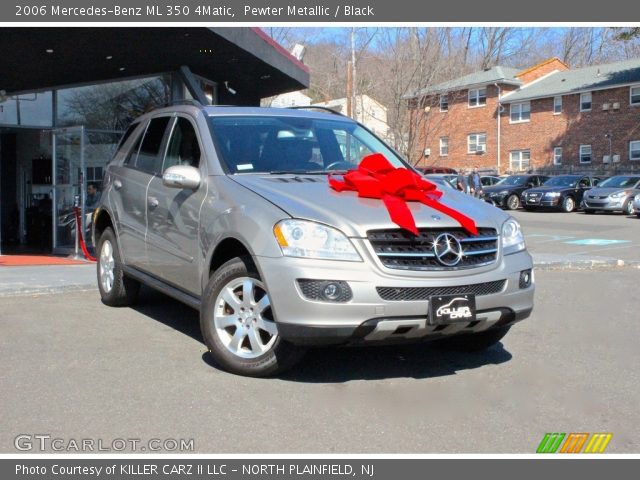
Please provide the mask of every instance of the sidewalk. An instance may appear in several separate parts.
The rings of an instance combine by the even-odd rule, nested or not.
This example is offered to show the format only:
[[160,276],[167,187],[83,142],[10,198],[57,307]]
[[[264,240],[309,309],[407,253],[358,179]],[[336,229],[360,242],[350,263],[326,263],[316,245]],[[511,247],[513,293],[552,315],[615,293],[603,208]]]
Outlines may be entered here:
[[[96,269],[95,263],[87,263],[80,265],[17,266],[0,266],[0,297],[7,296],[62,293],[72,291],[90,291],[97,290]],[[640,263],[624,261],[613,257],[599,257],[588,255],[568,255],[540,253],[532,253],[536,270],[563,270],[612,269],[624,267],[640,268]]]

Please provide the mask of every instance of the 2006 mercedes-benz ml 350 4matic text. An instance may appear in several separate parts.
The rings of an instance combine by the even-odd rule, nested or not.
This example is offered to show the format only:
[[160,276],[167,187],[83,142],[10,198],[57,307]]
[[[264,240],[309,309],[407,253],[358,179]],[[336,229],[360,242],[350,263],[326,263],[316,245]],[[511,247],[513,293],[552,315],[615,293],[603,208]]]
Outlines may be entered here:
[[[398,226],[386,206],[398,203],[394,192],[367,199],[355,192],[332,189],[328,182],[358,168],[364,159],[383,156],[396,173],[409,174],[426,183],[395,151],[357,122],[336,114],[300,110],[241,107],[205,107],[185,104],[162,108],[141,116],[129,127],[105,173],[101,202],[94,216],[93,241],[96,246],[98,285],[103,302],[118,307],[135,301],[141,282],[198,309],[203,337],[216,363],[228,371],[257,377],[273,374],[296,363],[307,346],[335,344],[370,344],[404,340],[440,339],[443,344],[461,350],[485,349],[501,340],[512,324],[529,316],[533,307],[534,285],[531,260],[519,224],[504,211],[446,187],[431,206],[409,199],[404,207],[415,223],[413,232]],[[470,233],[451,212],[473,219],[476,230]],[[381,181],[382,174],[370,172],[373,183]]]

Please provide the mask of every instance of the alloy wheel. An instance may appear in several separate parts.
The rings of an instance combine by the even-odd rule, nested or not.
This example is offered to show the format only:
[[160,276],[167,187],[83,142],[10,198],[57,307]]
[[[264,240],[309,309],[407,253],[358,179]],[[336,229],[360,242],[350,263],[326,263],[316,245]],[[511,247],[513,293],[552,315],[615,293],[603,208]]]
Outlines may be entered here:
[[262,355],[272,348],[278,336],[277,327],[272,314],[269,297],[263,283],[255,278],[247,277],[240,277],[232,280],[223,287],[216,299],[214,310],[213,320],[216,332],[221,342],[230,352],[239,357],[247,359],[253,359]]
[[109,240],[105,240],[100,251],[99,264],[100,281],[102,288],[105,293],[109,293],[113,287],[114,281],[114,270],[115,264],[113,252],[113,246]]

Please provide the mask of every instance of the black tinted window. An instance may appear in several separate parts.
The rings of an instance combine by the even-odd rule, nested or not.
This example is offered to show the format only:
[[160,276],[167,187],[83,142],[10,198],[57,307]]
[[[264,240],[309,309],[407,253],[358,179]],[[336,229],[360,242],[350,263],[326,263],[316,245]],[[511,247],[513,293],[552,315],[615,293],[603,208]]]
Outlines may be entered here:
[[139,150],[143,135],[141,134],[140,134],[137,139],[135,143],[129,152],[124,162],[125,165],[135,165],[136,158]]
[[121,138],[118,144],[118,150],[123,146],[134,131],[139,125],[139,123],[134,123],[133,125],[132,123]]
[[179,117],[174,127],[167,151],[163,167],[163,171],[172,166],[179,165],[186,165],[198,168],[201,154],[196,132],[191,122],[184,118]]
[[156,173],[161,169],[158,161],[158,155],[162,142],[165,130],[170,119],[169,117],[159,117],[151,120],[143,139],[135,164],[136,168],[152,173]]

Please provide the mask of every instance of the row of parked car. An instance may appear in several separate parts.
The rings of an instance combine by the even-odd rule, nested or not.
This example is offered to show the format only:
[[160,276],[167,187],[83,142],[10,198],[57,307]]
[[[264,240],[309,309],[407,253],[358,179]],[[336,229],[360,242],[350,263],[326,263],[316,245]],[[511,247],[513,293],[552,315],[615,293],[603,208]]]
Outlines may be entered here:
[[[571,174],[552,176],[536,174],[521,174],[504,177],[486,176],[481,177],[484,193],[484,200],[499,207],[511,210],[522,208],[529,210],[551,209],[572,212],[581,208],[586,214],[592,214],[600,211],[621,212],[628,215],[637,215],[640,219],[640,175],[619,175],[607,177],[585,174]],[[451,173],[427,174],[428,178],[440,178],[455,188],[458,175]]]

